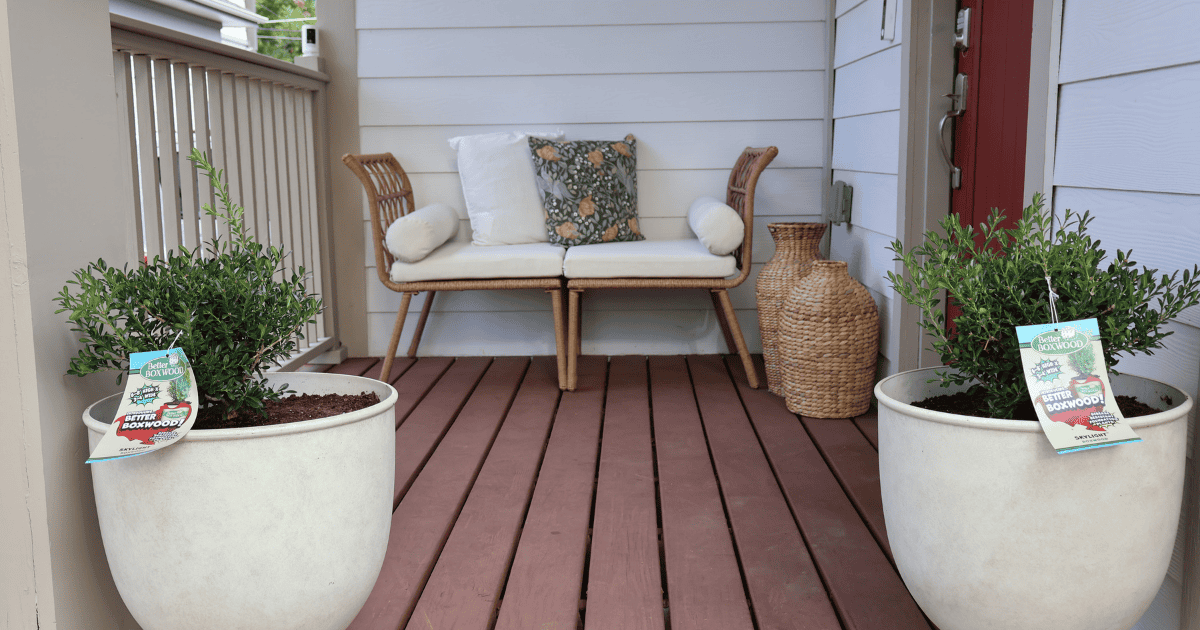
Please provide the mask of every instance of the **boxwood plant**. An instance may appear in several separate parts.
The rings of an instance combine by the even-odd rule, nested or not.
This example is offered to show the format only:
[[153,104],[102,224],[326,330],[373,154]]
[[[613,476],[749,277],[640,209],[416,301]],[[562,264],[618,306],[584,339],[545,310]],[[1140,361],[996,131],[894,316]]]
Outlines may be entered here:
[[227,238],[214,235],[205,241],[206,250],[181,248],[133,267],[115,268],[101,259],[77,271],[55,299],[84,346],[71,361],[68,373],[79,376],[112,369],[118,370],[117,383],[128,368],[128,354],[180,346],[191,361],[203,413],[216,413],[222,419],[243,409],[262,414],[265,400],[275,400],[288,393],[287,384],[273,388],[264,381],[263,370],[294,352],[303,327],[323,309],[320,300],[306,291],[304,267],[289,269],[285,262],[288,255],[278,247],[265,247],[247,234],[243,208],[233,202],[221,171],[216,169],[201,152],[193,150],[190,158],[212,183],[221,207],[204,204],[203,211],[225,223]]
[[[1001,227],[1006,215],[996,208],[977,230],[951,214],[940,223],[945,235],[926,231],[923,243],[907,251],[897,239],[890,247],[906,272],[904,276],[888,271],[888,279],[900,297],[922,309],[921,325],[944,364],[955,368],[937,372],[943,386],[970,384],[969,393],[982,395],[990,418],[1022,417],[1017,408],[1031,405],[1023,376],[1015,326],[1050,322],[1048,276],[1057,296],[1056,304],[1059,321],[1097,318],[1107,365],[1113,368],[1122,356],[1163,348],[1163,339],[1172,333],[1162,326],[1185,309],[1200,302],[1200,267],[1157,277],[1157,269],[1138,268],[1129,251],[1116,251],[1111,260],[1087,232],[1091,214],[1066,211],[1057,228],[1039,193],[1014,227]],[[961,310],[952,332],[948,331],[941,299],[944,290]]]

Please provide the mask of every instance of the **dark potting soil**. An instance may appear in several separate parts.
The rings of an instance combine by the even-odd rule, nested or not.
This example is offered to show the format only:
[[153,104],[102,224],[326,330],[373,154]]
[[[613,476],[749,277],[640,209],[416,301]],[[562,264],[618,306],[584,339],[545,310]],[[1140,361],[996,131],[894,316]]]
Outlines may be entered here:
[[329,394],[321,395],[304,394],[287,396],[275,401],[265,401],[266,417],[250,411],[243,410],[223,420],[215,408],[201,409],[192,429],[208,429],[241,428],[282,424],[326,417],[354,411],[377,404],[381,401],[375,392],[363,392],[356,395]]
[[[930,410],[979,417],[988,417],[982,392],[971,394],[966,391],[954,394],[934,396],[920,401],[912,402],[913,406]],[[1116,401],[1123,415],[1128,419],[1155,413],[1162,411],[1140,401],[1135,397],[1116,395]],[[1012,419],[1036,421],[1037,417],[1031,401],[1024,401],[1014,413]]]

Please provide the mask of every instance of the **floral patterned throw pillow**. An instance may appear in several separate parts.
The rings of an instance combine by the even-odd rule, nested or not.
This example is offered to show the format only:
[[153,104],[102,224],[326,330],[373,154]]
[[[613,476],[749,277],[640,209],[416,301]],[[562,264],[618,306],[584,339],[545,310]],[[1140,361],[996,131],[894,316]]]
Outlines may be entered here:
[[637,211],[635,138],[631,134],[622,141],[553,141],[530,136],[528,140],[533,156],[537,185],[543,197],[550,242],[567,247],[605,242],[645,240],[638,225]]

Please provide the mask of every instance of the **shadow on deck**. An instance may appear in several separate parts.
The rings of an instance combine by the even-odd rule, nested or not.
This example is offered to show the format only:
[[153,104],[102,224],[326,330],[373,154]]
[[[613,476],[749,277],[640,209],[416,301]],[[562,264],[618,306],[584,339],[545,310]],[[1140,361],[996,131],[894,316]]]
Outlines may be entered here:
[[[397,462],[395,504],[387,557],[373,592],[351,630],[643,628],[928,630],[929,626],[890,562],[879,490],[874,416],[845,420],[796,418],[776,395],[748,388],[740,365],[716,356],[581,358],[577,391],[559,392],[554,357],[398,359],[395,366]],[[382,364],[376,359],[350,359],[330,371],[378,377]]]

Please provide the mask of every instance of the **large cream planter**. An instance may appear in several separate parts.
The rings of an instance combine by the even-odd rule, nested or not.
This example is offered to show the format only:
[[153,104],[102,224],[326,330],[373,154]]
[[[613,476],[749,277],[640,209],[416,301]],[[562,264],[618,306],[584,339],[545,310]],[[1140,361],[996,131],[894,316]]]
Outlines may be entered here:
[[[394,389],[386,383],[360,377],[307,373],[269,375],[298,392],[310,394],[376,392],[382,403],[358,411],[321,419],[267,427],[191,431],[178,443],[154,453],[91,465],[100,529],[111,572],[123,601],[144,630],[345,630],[366,600],[383,564],[390,527],[394,478]],[[92,448],[113,419],[120,394],[95,403],[83,413]]]
[[932,368],[898,374],[877,383],[880,479],[887,532],[897,568],[917,603],[940,630],[1127,630],[1134,626],[1153,600],[1165,576],[1172,554],[1183,492],[1187,415],[1193,403],[1186,394],[1165,384],[1133,376],[1112,376],[1113,391],[1159,406],[1170,398],[1169,410],[1130,421],[1144,442],[1058,455],[1035,422],[987,419],[928,411],[906,403],[947,392],[928,380],[935,377]]

